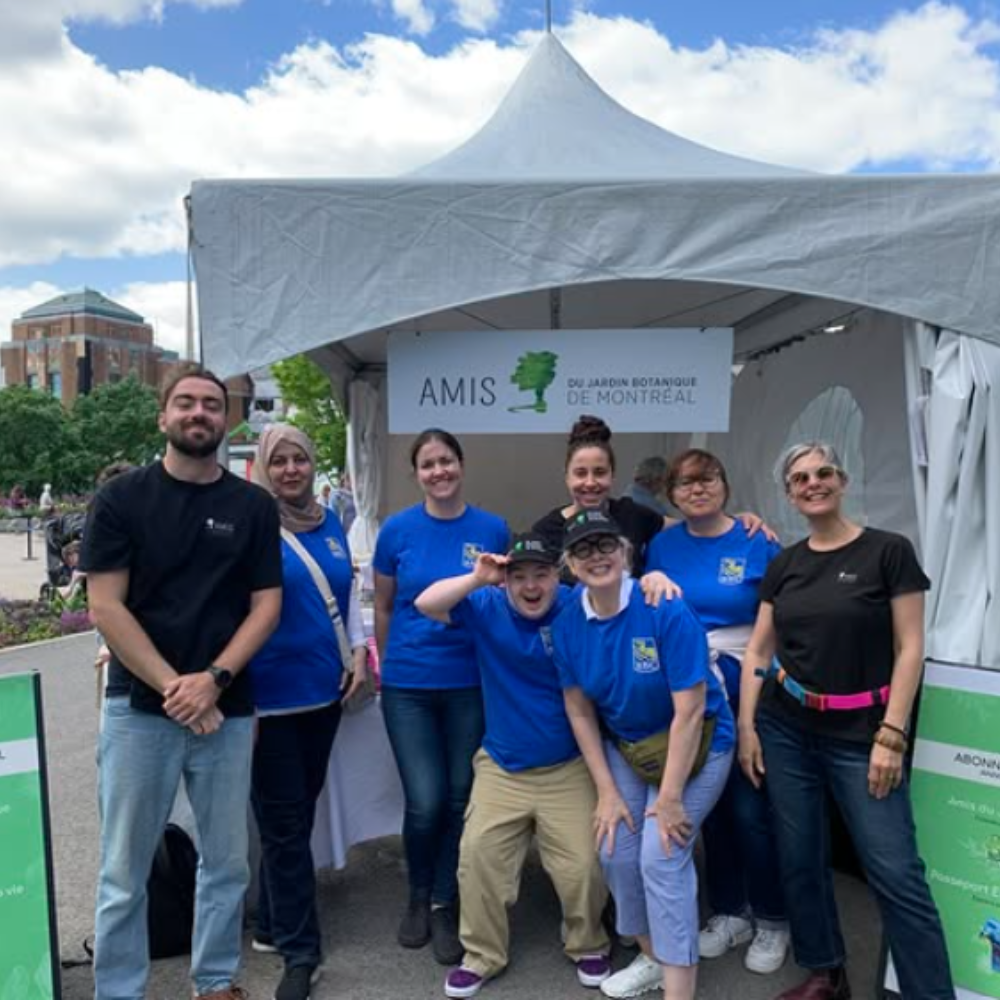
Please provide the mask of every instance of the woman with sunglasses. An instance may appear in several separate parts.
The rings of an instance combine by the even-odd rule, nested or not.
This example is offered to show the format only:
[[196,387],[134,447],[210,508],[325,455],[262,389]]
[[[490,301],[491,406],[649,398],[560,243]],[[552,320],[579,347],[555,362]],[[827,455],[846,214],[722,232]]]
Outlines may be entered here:
[[711,672],[705,632],[682,599],[649,607],[628,571],[631,550],[619,527],[601,511],[581,511],[571,520],[565,534],[565,561],[582,586],[553,625],[554,657],[561,676],[567,715],[599,796],[594,821],[596,843],[607,882],[615,901],[618,933],[637,938],[642,952],[632,964],[601,984],[602,992],[611,997],[632,997],[662,987],[668,1000],[693,1000],[698,959],[698,902],[693,847],[703,821],[725,786],[733,755],[733,721],[720,680]]
[[790,502],[809,523],[809,536],[774,558],[760,587],[760,609],[743,664],[739,730],[739,763],[755,787],[766,781],[773,809],[795,960],[810,972],[804,983],[782,994],[780,1000],[846,1000],[851,996],[829,862],[826,795],[833,794],[879,906],[902,993],[907,1000],[953,1000],[954,992],[942,928],[918,854],[904,770],[910,715],[923,670],[923,594],[930,585],[908,540],[899,535],[860,526],[847,518],[841,508],[849,478],[832,446],[813,441],[788,449],[777,470]]
[[[561,550],[566,527],[577,513],[590,510],[604,510],[620,528],[622,534],[630,543],[631,552],[630,573],[637,578],[643,573],[648,545],[663,528],[677,524],[676,520],[662,515],[627,496],[619,497],[612,496],[616,462],[615,454],[611,444],[612,432],[604,420],[595,416],[583,415],[576,421],[568,436],[565,466],[565,483],[569,494],[570,504],[555,507],[535,523],[532,530],[543,535],[549,545]],[[757,515],[745,513],[736,515],[752,535],[762,528],[769,537],[774,536]]]
[[[781,548],[760,534],[750,538],[744,526],[725,512],[730,494],[725,468],[715,455],[700,449],[689,449],[672,460],[665,477],[667,497],[683,517],[683,522],[658,534],[650,544],[646,567],[662,571],[679,584],[685,598],[707,631],[716,664],[724,677],[728,699],[734,717],[738,717],[741,662],[757,615],[759,586],[767,568]],[[731,949],[750,942],[743,964],[751,971],[764,975],[779,970],[786,960],[789,936],[770,807],[765,790],[755,788],[738,767],[734,767],[718,804],[704,823],[704,838],[707,872],[706,883],[711,916],[698,939],[702,959],[718,958]]]

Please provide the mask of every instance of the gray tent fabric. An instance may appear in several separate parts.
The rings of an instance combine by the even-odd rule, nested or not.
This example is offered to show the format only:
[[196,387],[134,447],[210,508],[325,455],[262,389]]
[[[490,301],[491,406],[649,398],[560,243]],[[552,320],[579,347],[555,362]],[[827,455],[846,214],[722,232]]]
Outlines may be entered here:
[[728,155],[676,136],[627,111],[606,94],[551,34],[545,35],[515,83],[487,124],[463,145],[410,175],[426,179],[494,181],[498,179],[567,180],[662,180],[669,177],[808,176],[805,172]]
[[[800,173],[722,154],[671,135],[613,103],[550,35],[539,47],[492,120],[465,145],[415,174],[395,180],[197,181],[191,191],[192,245],[205,361],[225,376],[240,373],[291,355],[485,302],[496,303],[528,292],[606,282],[609,297],[620,280],[706,282],[827,298],[886,311],[1000,342],[1000,178],[993,176],[830,176]],[[517,326],[517,315],[495,308],[495,327]]]

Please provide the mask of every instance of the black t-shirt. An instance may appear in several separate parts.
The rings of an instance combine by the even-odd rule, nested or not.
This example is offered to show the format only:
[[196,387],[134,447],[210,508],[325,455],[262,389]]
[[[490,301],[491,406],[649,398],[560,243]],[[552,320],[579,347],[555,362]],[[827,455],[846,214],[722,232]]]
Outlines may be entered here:
[[[616,523],[633,546],[632,576],[641,577],[645,564],[646,548],[651,540],[665,526],[663,517],[649,508],[637,503],[628,497],[610,499],[607,505],[607,513]],[[562,507],[556,507],[534,524],[532,530],[542,535],[551,546],[559,550],[563,547],[566,522]]]
[[[265,491],[226,472],[212,484],[195,484],[173,479],[159,462],[113,479],[98,492],[90,509],[84,533],[81,565],[85,571],[97,573],[128,569],[129,581],[126,605],[165,660],[181,675],[205,670],[222,651],[249,613],[252,592],[282,586],[279,521],[276,503]],[[162,696],[133,675],[113,653],[109,673],[107,695],[130,695],[133,708],[162,714]],[[221,712],[233,716],[252,714],[253,708],[248,671],[243,669],[218,701]]]
[[[770,564],[759,590],[760,599],[773,605],[778,660],[790,676],[812,691],[830,694],[853,694],[874,690],[891,683],[894,655],[891,598],[928,589],[931,584],[919,565],[911,543],[903,535],[867,528],[857,539],[834,551],[814,552],[805,540],[781,552]],[[884,705],[855,710],[820,711],[802,706],[772,679],[765,686],[760,706],[818,734],[852,740],[868,741],[884,714]]]

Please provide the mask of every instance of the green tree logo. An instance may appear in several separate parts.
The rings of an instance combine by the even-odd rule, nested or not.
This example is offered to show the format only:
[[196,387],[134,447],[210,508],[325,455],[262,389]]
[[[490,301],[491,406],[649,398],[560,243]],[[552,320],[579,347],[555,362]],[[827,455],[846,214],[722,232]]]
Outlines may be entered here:
[[534,402],[509,408],[509,412],[531,410],[537,413],[547,413],[547,403],[544,397],[545,391],[555,380],[558,355],[548,350],[538,352],[527,352],[519,357],[516,368],[510,379],[520,390],[534,392],[535,396]]

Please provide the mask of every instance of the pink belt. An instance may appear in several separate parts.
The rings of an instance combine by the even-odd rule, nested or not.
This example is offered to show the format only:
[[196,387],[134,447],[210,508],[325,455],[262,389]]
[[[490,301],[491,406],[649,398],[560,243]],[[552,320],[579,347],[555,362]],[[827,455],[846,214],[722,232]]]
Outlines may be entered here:
[[836,710],[857,710],[887,704],[891,686],[885,685],[876,689],[853,694],[823,694],[810,691],[788,675],[783,668],[772,663],[768,668],[755,670],[756,675],[766,679],[774,677],[787,693],[805,707],[819,711]]

